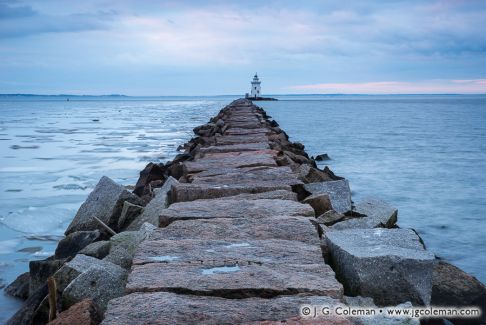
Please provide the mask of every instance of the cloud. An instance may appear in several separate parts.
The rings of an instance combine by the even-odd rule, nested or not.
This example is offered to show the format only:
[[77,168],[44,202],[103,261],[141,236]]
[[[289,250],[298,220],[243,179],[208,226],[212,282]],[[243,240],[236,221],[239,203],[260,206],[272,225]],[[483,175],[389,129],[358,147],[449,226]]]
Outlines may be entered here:
[[0,19],[11,19],[34,16],[36,13],[32,8],[32,7],[27,5],[15,6],[10,6],[11,1],[0,1]]
[[[413,90],[417,84],[428,89],[473,89],[482,85],[477,83],[455,82],[451,80],[479,80],[486,77],[486,52],[486,2],[475,0],[462,1],[446,0],[343,1],[337,0],[324,1],[310,0],[298,2],[286,0],[209,1],[147,1],[123,0],[86,0],[82,1],[34,0],[0,1],[0,73],[5,80],[14,81],[19,78],[36,79],[43,85],[43,76],[53,71],[66,71],[87,83],[103,78],[105,83],[121,84],[124,80],[127,87],[135,74],[141,73],[145,78],[158,81],[167,92],[171,90],[165,86],[175,87],[173,80],[175,76],[211,81],[211,87],[225,87],[232,80],[258,72],[265,76],[265,91],[279,92],[289,84],[306,86],[318,84],[333,85],[338,89],[351,85],[372,91],[392,91],[397,88]],[[433,82],[401,83],[367,83],[366,80],[437,80]],[[186,92],[190,92],[181,81],[179,86]]]
[[278,6],[272,2],[257,7],[222,3],[178,9],[148,13],[141,17],[126,15],[120,19],[117,32],[121,32],[148,51],[161,55],[170,61],[212,63],[227,62],[237,64],[260,62],[303,62],[312,57],[324,60],[339,58],[386,58],[392,60],[420,60],[439,57],[450,58],[472,55],[486,55],[486,23],[486,7],[478,2],[474,11],[461,2],[437,1],[428,3],[395,1],[385,5],[372,5],[367,11],[360,5],[340,5],[335,2],[331,7],[313,1],[313,7],[292,8],[288,5]]
[[88,13],[52,14],[45,13],[35,10],[29,5],[13,5],[9,2],[4,1],[0,3],[0,38],[12,38],[49,33],[84,32],[85,31],[102,30],[108,28],[108,24],[116,14],[114,11],[99,11]]
[[291,86],[287,87],[288,90],[297,93],[312,93],[335,94],[486,94],[486,79],[477,79],[475,80],[429,80],[414,82],[386,81],[378,82],[350,83],[327,83]]
[[486,88],[486,79],[470,79],[464,80],[465,79],[461,80],[452,80],[453,83],[466,84],[478,86],[485,86]]

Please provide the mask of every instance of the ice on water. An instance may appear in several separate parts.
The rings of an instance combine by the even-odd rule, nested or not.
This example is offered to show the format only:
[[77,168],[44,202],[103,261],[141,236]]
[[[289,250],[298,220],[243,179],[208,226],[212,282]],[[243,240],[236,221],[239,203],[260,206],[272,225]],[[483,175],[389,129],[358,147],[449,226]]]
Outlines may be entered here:
[[[61,237],[80,205],[101,177],[105,175],[124,185],[134,184],[138,178],[140,170],[149,162],[164,162],[177,155],[176,148],[191,137],[194,126],[205,123],[232,99],[166,100],[67,101],[53,100],[7,100],[0,98],[0,265],[0,279],[9,282],[28,269],[28,260],[45,258],[53,254],[56,242]],[[2,310],[4,296],[0,294],[0,314],[8,313],[15,309]],[[41,250],[32,253],[27,247],[40,246]]]

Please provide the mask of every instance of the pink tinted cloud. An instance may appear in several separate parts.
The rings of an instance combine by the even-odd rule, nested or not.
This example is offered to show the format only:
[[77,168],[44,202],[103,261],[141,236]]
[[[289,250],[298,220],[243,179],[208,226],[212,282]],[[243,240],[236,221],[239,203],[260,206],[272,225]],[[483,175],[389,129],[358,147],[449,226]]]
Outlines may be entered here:
[[486,79],[461,79],[457,80],[452,80],[452,82],[462,84],[482,85],[485,85],[486,87]]
[[446,93],[463,94],[486,94],[486,79],[472,79],[468,80],[429,80],[413,82],[388,81],[376,82],[352,83],[326,83],[302,85],[290,86],[286,89],[296,93],[316,93],[331,94],[335,93],[350,94],[442,94]]

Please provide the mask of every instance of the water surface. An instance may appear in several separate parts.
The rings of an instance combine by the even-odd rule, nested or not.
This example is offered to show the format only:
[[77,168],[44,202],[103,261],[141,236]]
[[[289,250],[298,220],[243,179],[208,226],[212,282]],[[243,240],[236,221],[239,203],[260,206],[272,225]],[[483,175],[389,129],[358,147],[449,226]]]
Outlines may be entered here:
[[291,140],[303,143],[311,156],[327,152],[332,160],[321,163],[321,167],[328,165],[337,174],[349,179],[354,202],[366,196],[377,196],[398,207],[399,226],[415,228],[423,238],[428,249],[486,282],[486,96],[412,96],[358,96],[296,97],[288,96],[277,102],[261,102],[261,104],[289,135]]
[[[275,102],[259,102],[280,124],[293,141],[303,142],[310,155],[328,153],[332,160],[324,162],[337,174],[349,179],[355,201],[371,194],[384,199],[399,208],[399,224],[404,227],[413,227],[420,233],[429,249],[486,282],[486,240],[484,222],[486,215],[486,96],[286,96]],[[205,123],[233,98],[227,97],[206,98],[140,99],[71,101],[33,98],[26,100],[0,99],[0,285],[10,282],[19,274],[28,270],[28,260],[45,258],[53,254],[57,242],[79,207],[101,176],[105,175],[124,185],[134,184],[141,169],[149,162],[165,162],[177,154],[176,147],[191,138],[193,127]],[[0,324],[9,317],[20,304],[17,300],[0,295]]]
[[[201,98],[141,100],[72,100],[36,97],[32,98],[0,98],[0,286],[9,283],[19,274],[28,270],[28,260],[43,259],[53,254],[58,241],[79,207],[101,177],[105,175],[124,185],[133,185],[138,178],[139,172],[148,162],[164,162],[173,158],[177,153],[176,149],[193,135],[192,130],[195,126],[205,123],[229,102],[231,98]],[[0,324],[10,317],[19,306],[20,301],[4,295],[3,289],[0,295]]]

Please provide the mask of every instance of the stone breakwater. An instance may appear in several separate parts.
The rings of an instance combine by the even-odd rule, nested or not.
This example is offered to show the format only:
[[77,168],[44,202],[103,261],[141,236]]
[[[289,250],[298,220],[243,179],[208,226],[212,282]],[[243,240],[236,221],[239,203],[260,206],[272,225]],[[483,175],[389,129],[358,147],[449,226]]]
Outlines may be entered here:
[[[353,202],[348,181],[334,174],[329,168],[319,169],[300,143],[290,142],[285,132],[261,109],[248,100],[240,99],[223,108],[210,122],[194,129],[196,136],[179,149],[184,152],[167,164],[147,164],[135,186],[127,189],[104,176],[78,211],[52,257],[39,261],[32,261],[28,272],[18,277],[6,290],[9,294],[26,299],[24,306],[10,319],[9,324],[292,324],[418,324],[418,320],[378,316],[371,318],[332,316],[310,319],[300,315],[300,305],[351,306],[475,306],[486,307],[486,288],[478,280],[428,252],[420,238],[412,229],[401,229],[396,225],[398,214],[394,207],[376,198],[367,198],[360,202]],[[450,319],[455,324],[481,323],[480,319],[472,320]]]

